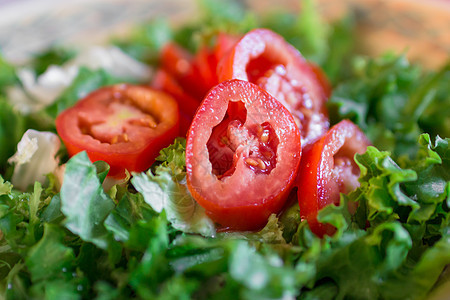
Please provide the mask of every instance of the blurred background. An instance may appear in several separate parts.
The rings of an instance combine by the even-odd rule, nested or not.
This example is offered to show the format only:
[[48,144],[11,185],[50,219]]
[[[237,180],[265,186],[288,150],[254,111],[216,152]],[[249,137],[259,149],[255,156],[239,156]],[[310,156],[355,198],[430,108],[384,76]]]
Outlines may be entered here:
[[[33,53],[41,51],[50,45],[61,44],[78,46],[105,42],[110,35],[125,35],[133,25],[138,24],[155,17],[164,17],[175,23],[194,18],[197,12],[197,0],[70,0],[66,1],[48,0],[0,0],[0,50],[7,59],[16,62],[22,61]],[[315,0],[314,3],[326,20],[335,20],[349,13],[354,15],[357,25],[358,47],[361,53],[367,53],[373,55],[380,54],[388,49],[396,51],[407,51],[409,58],[431,68],[437,67],[448,59],[450,51],[450,0],[366,0],[362,1],[352,0],[335,1],[331,0]],[[245,0],[244,3],[258,13],[277,10],[300,10],[300,0]]]

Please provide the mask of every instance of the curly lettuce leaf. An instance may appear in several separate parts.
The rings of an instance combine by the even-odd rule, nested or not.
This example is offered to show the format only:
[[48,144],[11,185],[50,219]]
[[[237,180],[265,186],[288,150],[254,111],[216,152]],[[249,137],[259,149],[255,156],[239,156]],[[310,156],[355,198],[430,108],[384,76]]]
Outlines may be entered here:
[[[342,195],[340,206],[329,206],[319,212],[319,221],[334,225],[337,229],[336,234],[321,240],[311,233],[306,222],[302,222],[291,243],[301,245],[310,255],[305,254],[301,258],[309,257],[309,265],[315,266],[316,273],[312,281],[302,289],[301,299],[312,299],[319,297],[326,299],[362,298],[367,299],[423,299],[433,288],[444,269],[450,262],[448,252],[450,245],[448,237],[450,225],[449,201],[450,183],[448,171],[449,139],[437,138],[433,143],[427,135],[422,135],[419,141],[419,152],[414,158],[402,160],[403,169],[393,161],[388,152],[382,152],[371,146],[365,154],[356,155],[355,159],[361,170],[361,186],[348,195]],[[349,201],[357,201],[358,207],[355,215],[350,215],[347,209]]]
[[[345,118],[351,119],[366,132],[370,140],[381,150],[386,150],[392,152],[394,158],[406,155],[412,157],[418,148],[416,141],[418,136],[428,130],[432,133],[448,133],[445,124],[450,123],[450,115],[444,112],[448,111],[449,88],[445,81],[450,71],[450,64],[445,65],[438,72],[430,74],[423,72],[416,66],[409,63],[404,55],[389,54],[379,58],[366,58],[358,57],[352,60],[351,79],[345,80],[338,84],[328,104],[330,111],[330,118],[333,123]],[[431,121],[437,126],[426,126]],[[435,113],[441,110],[445,113]]]

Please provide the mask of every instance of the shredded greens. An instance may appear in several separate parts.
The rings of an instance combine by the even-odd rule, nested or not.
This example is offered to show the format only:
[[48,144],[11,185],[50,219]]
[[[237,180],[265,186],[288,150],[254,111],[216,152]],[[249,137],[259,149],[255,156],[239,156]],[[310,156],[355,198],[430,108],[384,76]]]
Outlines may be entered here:
[[[354,157],[361,171],[359,188],[347,195],[341,195],[340,206],[328,206],[319,213],[319,221],[334,224],[338,231],[331,237],[317,238],[300,218],[298,206],[295,202],[278,216],[272,214],[265,228],[258,232],[216,233],[214,225],[188,192],[185,180],[185,139],[179,139],[162,151],[155,164],[146,172],[131,175],[131,181],[111,186],[106,177],[109,166],[102,162],[91,163],[84,151],[68,160],[64,149],[59,150],[57,159],[66,164],[63,179],[56,171],[20,190],[11,181],[15,165],[9,161],[26,129],[55,132],[54,119],[59,112],[75,103],[77,99],[98,87],[122,81],[122,77],[109,74],[106,67],[81,66],[73,80],[53,101],[36,110],[25,113],[16,107],[10,91],[14,89],[25,90],[17,68],[0,57],[0,261],[0,293],[4,299],[365,299],[424,299],[448,281],[445,269],[450,263],[450,107],[449,64],[435,72],[426,72],[408,62],[403,54],[371,58],[358,56],[353,53],[352,18],[333,24],[322,24],[310,1],[306,1],[301,15],[277,12],[263,18],[247,12],[240,1],[199,0],[203,15],[199,21],[175,29],[160,18],[140,27],[125,40],[112,40],[123,51],[141,62],[156,64],[157,53],[165,42],[172,40],[193,51],[220,31],[241,33],[257,26],[270,28],[284,36],[306,56],[323,67],[334,85],[334,92],[329,104],[332,123],[348,117],[361,127],[374,144],[363,154]],[[33,58],[30,64],[36,76],[44,74],[49,66],[65,64],[77,56],[75,52],[59,49],[51,49]],[[353,202],[359,203],[353,216],[346,207]]]

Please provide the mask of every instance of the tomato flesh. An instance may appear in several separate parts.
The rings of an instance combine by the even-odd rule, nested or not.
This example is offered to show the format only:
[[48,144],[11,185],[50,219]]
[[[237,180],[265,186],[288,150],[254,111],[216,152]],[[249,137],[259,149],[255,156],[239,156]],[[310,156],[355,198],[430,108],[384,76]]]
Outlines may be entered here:
[[317,215],[319,210],[328,205],[332,204],[339,205],[340,193],[347,193],[359,186],[358,180],[360,171],[353,158],[356,153],[361,153],[365,152],[370,143],[364,134],[358,127],[348,120],[344,120],[335,125],[320,139],[308,147],[304,149],[297,182],[298,188],[298,198],[301,217],[307,220],[312,231],[317,235],[322,237],[325,234],[333,234],[335,229],[331,226],[322,224],[317,221]]
[[301,150],[299,133],[292,116],[282,105],[266,92],[252,83],[238,80],[231,80],[219,84],[210,91],[197,111],[188,134],[186,149],[187,182],[189,190],[200,205],[204,207],[210,217],[224,228],[235,230],[254,230],[263,227],[271,213],[278,213],[283,206],[293,185],[300,161]]
[[109,176],[121,177],[125,176],[125,170],[138,172],[147,170],[151,165],[161,149],[169,145],[178,134],[179,119],[177,102],[167,94],[152,89],[148,87],[127,85],[124,84],[102,88],[90,94],[76,103],[76,105],[62,112],[56,119],[56,128],[66,147],[70,156],[85,150],[92,161],[102,160],[107,162],[110,166]]
[[249,81],[258,85],[267,91],[285,106],[293,115],[302,136],[302,145],[306,146],[316,140],[325,133],[329,126],[328,116],[325,105],[327,98],[327,93],[311,65],[306,61],[296,49],[285,41],[282,37],[267,29],[256,29],[243,36],[230,51],[219,62],[218,69],[219,81],[235,78]]

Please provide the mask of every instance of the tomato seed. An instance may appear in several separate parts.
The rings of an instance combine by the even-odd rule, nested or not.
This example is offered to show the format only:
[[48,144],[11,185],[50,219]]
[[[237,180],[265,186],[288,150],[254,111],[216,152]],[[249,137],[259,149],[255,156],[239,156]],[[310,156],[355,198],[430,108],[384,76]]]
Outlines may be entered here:
[[259,162],[256,160],[252,158],[246,158],[245,161],[248,165],[255,167],[259,165]]
[[264,130],[261,134],[260,139],[262,143],[267,143],[269,140],[269,132],[268,130]]
[[263,170],[267,169],[266,168],[266,165],[262,159],[260,158],[257,159],[258,165],[258,167]]

